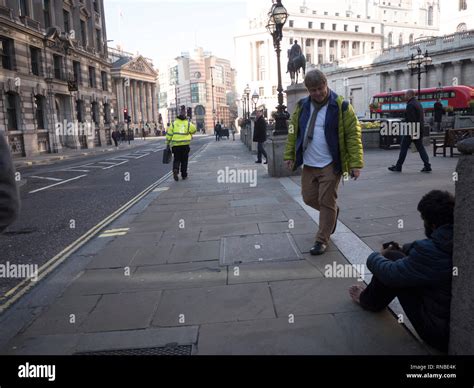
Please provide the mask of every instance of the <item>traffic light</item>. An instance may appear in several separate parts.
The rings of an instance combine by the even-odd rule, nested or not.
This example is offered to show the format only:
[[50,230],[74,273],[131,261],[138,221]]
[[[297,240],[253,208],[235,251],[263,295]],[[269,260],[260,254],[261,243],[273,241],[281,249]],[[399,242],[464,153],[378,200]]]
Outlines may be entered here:
[[192,117],[192,109],[193,108],[189,107],[187,109],[187,115],[190,120]]
[[129,118],[128,113],[128,112],[127,108],[125,108],[123,109],[124,117],[124,121],[127,122],[128,122],[128,116]]

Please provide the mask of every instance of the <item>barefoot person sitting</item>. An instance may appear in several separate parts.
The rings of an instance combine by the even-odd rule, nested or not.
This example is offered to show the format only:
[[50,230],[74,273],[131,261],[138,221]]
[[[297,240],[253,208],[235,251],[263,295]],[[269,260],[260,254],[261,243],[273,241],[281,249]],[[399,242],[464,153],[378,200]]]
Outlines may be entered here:
[[448,192],[434,190],[425,195],[418,204],[418,209],[424,222],[425,232],[427,239],[415,241],[400,248],[397,243],[390,243],[380,253],[374,252],[367,258],[367,266],[374,276],[366,288],[360,285],[351,286],[349,290],[351,298],[365,309],[372,311],[381,311],[397,296],[406,315],[421,338],[428,344],[446,353],[448,348],[452,273],[454,197]]

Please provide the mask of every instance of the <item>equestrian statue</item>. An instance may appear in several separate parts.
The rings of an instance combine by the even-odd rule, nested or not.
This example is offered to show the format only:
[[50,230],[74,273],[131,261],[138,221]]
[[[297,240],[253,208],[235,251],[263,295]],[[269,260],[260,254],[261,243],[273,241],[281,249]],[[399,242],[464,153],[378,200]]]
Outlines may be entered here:
[[300,46],[298,44],[296,39],[293,45],[288,51],[288,59],[289,57],[287,68],[287,73],[290,73],[291,80],[291,84],[298,83],[298,76],[301,68],[303,72],[303,79],[305,75],[306,65],[306,59],[302,51]]

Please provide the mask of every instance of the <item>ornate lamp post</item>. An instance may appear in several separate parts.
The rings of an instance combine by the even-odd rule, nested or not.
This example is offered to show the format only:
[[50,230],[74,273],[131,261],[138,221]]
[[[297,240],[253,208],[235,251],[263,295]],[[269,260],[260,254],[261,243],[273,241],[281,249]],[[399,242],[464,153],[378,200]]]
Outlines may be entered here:
[[257,105],[259,98],[259,93],[258,95],[257,91],[254,91],[253,95],[252,96],[252,101],[254,104],[254,109],[256,112],[257,106]]
[[280,44],[283,36],[282,31],[288,17],[288,14],[284,6],[282,5],[281,0],[277,0],[273,4],[269,13],[269,20],[267,25],[267,29],[273,38],[273,42],[277,56],[278,86],[278,101],[277,112],[275,118],[275,129],[273,133],[274,136],[279,135],[288,135],[288,130],[287,121],[289,118],[289,114],[286,110],[286,106],[283,105],[283,92],[281,76],[281,68],[280,55],[281,51]]
[[247,83],[246,89],[245,87],[244,93],[246,97],[247,107],[247,120],[251,119],[250,118],[250,93],[251,91],[249,86]]
[[[432,58],[428,55],[428,51],[426,50],[424,56],[420,47],[417,47],[417,55],[412,54],[411,59],[407,65],[411,71],[411,75],[418,74],[418,98],[420,98],[421,90],[421,74],[428,72],[428,68],[432,63]],[[423,65],[424,69],[421,69]]]

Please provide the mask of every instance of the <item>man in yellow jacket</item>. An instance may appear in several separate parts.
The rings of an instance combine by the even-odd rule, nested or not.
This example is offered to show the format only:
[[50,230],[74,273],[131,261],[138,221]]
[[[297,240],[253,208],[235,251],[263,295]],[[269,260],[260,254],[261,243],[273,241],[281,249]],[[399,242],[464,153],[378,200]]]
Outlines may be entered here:
[[166,136],[166,145],[171,147],[174,156],[173,163],[173,176],[175,181],[179,180],[178,174],[181,168],[181,175],[183,180],[187,178],[188,156],[189,158],[190,144],[192,139],[192,135],[196,132],[196,128],[186,116],[186,108],[183,104],[180,108],[180,114],[176,119],[168,128]]

